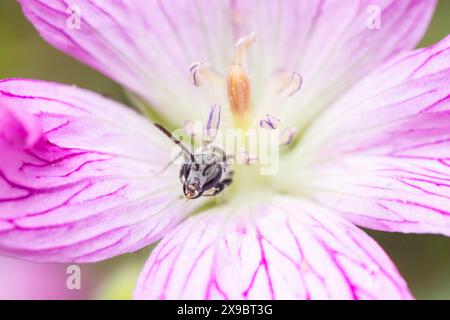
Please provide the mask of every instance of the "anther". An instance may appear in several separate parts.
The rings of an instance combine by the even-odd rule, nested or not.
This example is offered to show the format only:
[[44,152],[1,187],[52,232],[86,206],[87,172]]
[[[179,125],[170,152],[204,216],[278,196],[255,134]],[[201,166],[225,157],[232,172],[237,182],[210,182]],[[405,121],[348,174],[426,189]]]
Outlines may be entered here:
[[212,142],[215,138],[217,134],[220,125],[220,121],[221,109],[220,105],[211,105],[210,110],[204,130],[204,139],[206,143]]
[[193,82],[195,86],[200,86],[206,83],[207,82],[212,83],[216,83],[222,79],[209,65],[203,62],[198,62],[191,65],[190,70],[189,68],[192,78]]
[[303,79],[299,73],[297,72],[281,72],[279,74],[280,86],[279,91],[282,92],[286,92],[287,96],[291,96],[298,92],[301,88],[303,83]]
[[279,137],[279,145],[287,145],[291,143],[292,142],[297,131],[297,129],[293,128],[285,128],[281,133]]
[[260,121],[260,127],[264,129],[276,129],[278,126],[280,122],[281,121],[277,118],[268,114],[267,114],[265,119],[261,120]]

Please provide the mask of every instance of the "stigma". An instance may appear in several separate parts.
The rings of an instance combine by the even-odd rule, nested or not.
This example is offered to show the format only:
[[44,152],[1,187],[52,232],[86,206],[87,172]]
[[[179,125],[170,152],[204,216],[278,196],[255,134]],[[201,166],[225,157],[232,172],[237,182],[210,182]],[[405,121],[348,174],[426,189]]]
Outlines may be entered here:
[[247,56],[247,52],[255,41],[256,37],[254,33],[248,35],[238,39],[235,45],[235,50],[233,62],[228,72],[227,81],[227,85],[228,99],[236,128],[247,129],[251,126],[251,95],[250,80],[247,71],[246,72],[245,67]]
[[247,74],[243,68],[240,64],[235,64],[231,66],[228,74],[227,85],[229,102],[231,110],[235,124],[235,126],[244,129],[248,129],[251,123],[250,121],[251,105],[251,99],[250,82]]

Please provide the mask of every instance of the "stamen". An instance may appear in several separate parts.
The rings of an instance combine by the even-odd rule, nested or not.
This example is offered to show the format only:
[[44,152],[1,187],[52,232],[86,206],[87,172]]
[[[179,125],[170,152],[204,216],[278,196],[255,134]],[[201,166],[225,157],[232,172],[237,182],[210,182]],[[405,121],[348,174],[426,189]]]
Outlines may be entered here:
[[286,103],[288,99],[298,92],[302,88],[303,80],[302,76],[297,72],[292,72],[284,70],[280,70],[275,73],[271,84],[268,88],[266,98],[261,104],[261,109],[266,111],[270,113],[275,112],[275,108],[278,108]]
[[279,137],[279,145],[287,145],[291,143],[297,131],[297,129],[295,128],[285,128],[281,133]]
[[202,66],[203,63],[201,62],[193,64],[190,68],[190,71],[193,78],[193,82],[195,86],[200,86],[200,82],[198,78],[198,75],[199,67]]
[[220,105],[211,105],[210,110],[206,124],[204,130],[204,135],[205,142],[210,142],[214,140],[217,134],[220,124],[220,119],[221,109]]
[[260,127],[264,129],[276,129],[278,126],[280,122],[281,121],[277,118],[268,114],[267,114],[266,118],[262,120],[260,120]]
[[206,83],[208,83],[212,84],[220,82],[222,80],[221,76],[214,71],[209,65],[203,62],[198,62],[193,64],[192,64],[189,70],[190,70],[192,76],[193,82],[195,86],[200,86]]
[[279,92],[286,92],[287,96],[291,96],[298,92],[301,88],[303,83],[303,79],[299,73],[297,72],[290,72],[292,73],[284,72],[280,72],[279,75],[280,85]]

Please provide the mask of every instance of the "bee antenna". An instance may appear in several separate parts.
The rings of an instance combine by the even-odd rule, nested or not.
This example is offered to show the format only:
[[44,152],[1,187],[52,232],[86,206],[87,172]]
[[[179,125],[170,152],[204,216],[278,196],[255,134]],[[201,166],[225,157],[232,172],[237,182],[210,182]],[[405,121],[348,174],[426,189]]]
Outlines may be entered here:
[[177,138],[170,133],[166,128],[161,125],[157,123],[154,123],[155,126],[163,133],[177,145],[181,148],[182,152],[187,156],[193,161],[194,161],[194,156],[188,148]]

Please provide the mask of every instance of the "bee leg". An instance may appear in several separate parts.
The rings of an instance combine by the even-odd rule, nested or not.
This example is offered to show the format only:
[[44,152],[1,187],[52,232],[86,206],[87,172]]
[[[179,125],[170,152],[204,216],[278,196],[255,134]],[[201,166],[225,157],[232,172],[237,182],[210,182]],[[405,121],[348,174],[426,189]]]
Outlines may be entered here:
[[[232,180],[231,176],[228,178],[226,178],[219,183],[220,184],[224,186],[225,187],[229,186],[232,182]],[[231,174],[232,176],[232,173]]]
[[209,190],[208,191],[208,192],[203,193],[203,196],[207,197],[210,196],[215,196],[221,192],[225,189],[225,185],[218,183],[215,187]]
[[210,193],[204,193],[203,196],[214,196],[220,193],[228,186],[232,183],[232,179],[230,178],[226,178],[214,186],[214,188],[210,189],[213,191]]
[[234,175],[234,171],[230,170],[228,170],[224,176],[224,179],[220,182],[228,181],[226,180],[231,180],[228,182],[226,182],[227,185],[231,183],[232,181],[232,179]]

